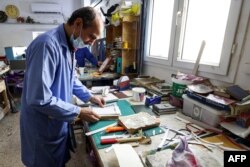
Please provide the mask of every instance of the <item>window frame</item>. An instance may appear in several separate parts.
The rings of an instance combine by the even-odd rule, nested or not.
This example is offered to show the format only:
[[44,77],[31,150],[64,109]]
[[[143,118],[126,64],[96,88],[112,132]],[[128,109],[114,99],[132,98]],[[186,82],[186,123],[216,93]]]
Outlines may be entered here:
[[[205,70],[202,71],[203,67],[202,66],[199,68],[198,75],[201,76],[209,78],[213,80],[223,81],[229,83],[233,83],[236,77],[238,67],[240,58],[244,49],[245,37],[246,34],[248,29],[250,8],[250,2],[245,0],[243,0],[239,3],[241,3],[241,9],[240,11],[237,29],[236,28],[234,37],[234,42],[238,46],[234,48],[234,52],[235,53],[231,54],[231,57],[229,61],[228,73],[223,75],[210,72],[204,72]],[[177,46],[179,41],[179,38],[175,38],[174,42],[174,46],[175,45],[173,54],[172,63],[171,61],[167,63],[161,59],[149,57],[149,45],[148,40],[149,42],[150,38],[148,38],[150,29],[148,25],[150,25],[150,15],[148,11],[149,11],[151,5],[147,5],[150,7],[148,8],[147,9],[145,31],[146,29],[144,43],[145,48],[143,52],[144,54],[144,64],[161,68],[168,70],[170,73],[175,71],[178,70],[178,71],[191,72],[192,66],[192,64],[188,63],[185,64],[191,67],[175,66],[173,64],[173,59],[177,58],[176,56],[178,52]],[[183,4],[184,3],[180,0],[181,1],[176,0],[175,5],[178,4],[177,6],[177,10],[174,9],[174,12],[179,11],[180,11],[181,8]],[[176,28],[175,35],[179,33],[180,33],[180,29]],[[179,22],[178,21],[178,20],[173,19],[173,21]],[[152,0],[151,3],[149,4],[152,4]],[[173,16],[176,17],[176,15]]]
[[[199,65],[199,70],[200,72],[204,72],[222,75],[227,75],[230,63],[231,58],[234,54],[233,48],[238,45],[235,42],[235,37],[238,27],[239,18],[241,10],[242,2],[241,0],[231,0],[231,3],[228,17],[230,21],[227,22],[227,27],[225,32],[223,46],[221,47],[225,49],[223,49],[221,54],[219,66],[208,65],[202,64]],[[175,52],[173,60],[173,66],[177,68],[193,69],[194,65],[194,62],[183,61],[179,59],[180,55],[179,46],[175,46]],[[182,13],[182,17],[181,25],[177,25],[178,32],[182,32],[182,25],[185,24],[185,20],[182,19],[182,18],[186,16],[186,13]],[[186,8],[185,4],[187,4],[189,0],[185,0],[181,7],[180,5],[180,10],[182,10],[182,8]],[[181,37],[179,36],[183,35],[180,33],[178,34],[177,34],[176,38],[179,39],[178,44],[181,45],[180,42]],[[234,9],[236,10],[231,10]],[[197,53],[198,55],[198,50]]]
[[[168,58],[159,57],[155,56],[150,56],[150,48],[151,36],[152,26],[146,26],[146,32],[145,45],[146,50],[144,60],[147,62],[153,62],[158,64],[167,65],[171,65],[173,60],[173,55],[172,57],[174,50],[174,45],[176,27],[175,23],[176,19],[176,15],[175,14],[178,8],[178,4],[179,2],[175,0],[174,3],[173,16],[171,30],[170,44],[168,54]],[[149,4],[148,14],[146,20],[147,25],[152,25],[152,21],[153,9],[154,0],[151,0],[148,2]]]

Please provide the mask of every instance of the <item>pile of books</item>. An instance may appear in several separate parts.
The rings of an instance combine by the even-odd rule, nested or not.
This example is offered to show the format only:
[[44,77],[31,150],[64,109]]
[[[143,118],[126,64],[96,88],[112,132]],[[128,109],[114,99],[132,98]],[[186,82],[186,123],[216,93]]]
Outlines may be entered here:
[[176,113],[177,109],[176,107],[171,105],[172,104],[166,103],[163,103],[159,104],[154,104],[153,106],[153,110],[152,110],[155,114],[159,116],[162,115],[167,114],[171,114]]
[[166,83],[156,83],[158,84],[154,84],[150,85],[150,91],[151,91],[155,94],[159,96],[161,96],[163,101],[168,100],[168,98],[170,94],[172,91],[172,86],[170,84]]

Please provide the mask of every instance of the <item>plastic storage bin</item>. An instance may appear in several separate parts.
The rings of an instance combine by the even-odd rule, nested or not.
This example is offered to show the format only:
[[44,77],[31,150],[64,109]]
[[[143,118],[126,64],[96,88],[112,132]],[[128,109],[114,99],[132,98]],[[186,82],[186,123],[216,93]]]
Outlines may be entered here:
[[210,107],[201,103],[190,98],[185,94],[182,96],[184,101],[183,106],[183,110],[182,110],[185,115],[192,117],[192,118],[205,123],[214,127],[218,126],[220,122],[220,117],[227,114],[227,112],[223,110],[218,110]]

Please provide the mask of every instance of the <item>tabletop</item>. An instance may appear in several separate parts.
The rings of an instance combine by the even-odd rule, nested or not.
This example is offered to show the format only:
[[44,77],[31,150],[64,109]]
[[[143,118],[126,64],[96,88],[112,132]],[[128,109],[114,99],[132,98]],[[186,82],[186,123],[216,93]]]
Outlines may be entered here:
[[[99,149],[96,146],[92,137],[90,136],[89,135],[89,139],[96,157],[98,161],[99,166],[111,167],[115,167],[119,166],[119,164],[116,156],[114,152],[111,147]],[[161,122],[160,125],[161,128],[164,129],[163,127],[166,127],[177,131],[182,129],[186,129],[187,122],[182,120],[178,117],[178,113],[174,114],[162,115],[159,117]],[[137,153],[140,157],[143,162],[145,163],[146,157],[146,153],[156,149],[161,141],[164,135],[164,133],[161,134],[153,136],[151,136],[151,144],[145,145],[140,144],[139,146],[135,147],[134,148]],[[210,156],[213,156],[213,158],[217,158],[217,162],[221,165],[218,166],[223,166],[223,151],[220,149],[215,148],[217,149],[209,150],[210,154]],[[134,105],[140,105],[145,103],[143,102],[138,102],[136,103],[131,100],[131,98],[126,99],[126,100]],[[170,138],[174,136],[176,134],[174,133],[170,133],[169,136]],[[204,147],[206,153],[208,150]],[[202,157],[199,159],[207,159],[203,157]],[[209,166],[214,165],[213,163]]]

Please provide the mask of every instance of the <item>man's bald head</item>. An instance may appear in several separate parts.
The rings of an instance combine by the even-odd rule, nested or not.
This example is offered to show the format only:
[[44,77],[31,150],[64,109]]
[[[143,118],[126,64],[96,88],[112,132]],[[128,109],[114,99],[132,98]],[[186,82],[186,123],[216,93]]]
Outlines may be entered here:
[[[100,23],[101,25],[102,20],[99,13],[93,8],[91,7],[83,7],[79,9],[78,9],[72,13],[71,17],[68,19],[67,24],[69,25],[73,25],[75,21],[77,18],[81,18],[83,22],[83,27],[84,29],[92,26],[93,24],[93,23],[97,24],[97,20],[99,25]],[[95,22],[93,22],[94,20]]]

